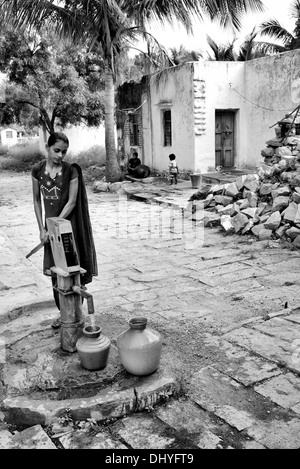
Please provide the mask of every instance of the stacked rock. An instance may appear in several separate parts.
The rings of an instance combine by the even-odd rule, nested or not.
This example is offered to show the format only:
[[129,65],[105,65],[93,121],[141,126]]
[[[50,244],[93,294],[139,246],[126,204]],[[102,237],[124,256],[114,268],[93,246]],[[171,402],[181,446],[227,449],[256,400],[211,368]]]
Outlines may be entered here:
[[264,151],[265,163],[258,167],[257,173],[241,176],[232,183],[211,185],[205,185],[189,199],[194,202],[194,213],[191,218],[198,221],[202,218],[198,215],[202,209],[204,226],[221,226],[226,233],[249,234],[255,235],[260,240],[284,238],[292,242],[298,249],[300,246],[300,151],[296,154],[287,146],[267,146],[275,151]]

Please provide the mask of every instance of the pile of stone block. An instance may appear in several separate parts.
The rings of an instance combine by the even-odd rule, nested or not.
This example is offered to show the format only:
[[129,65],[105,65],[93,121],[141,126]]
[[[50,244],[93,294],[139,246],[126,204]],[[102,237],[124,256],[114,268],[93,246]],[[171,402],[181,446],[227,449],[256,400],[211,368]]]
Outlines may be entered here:
[[295,169],[300,166],[298,159],[300,150],[300,135],[296,136],[290,136],[283,139],[281,138],[275,138],[270,140],[266,142],[266,146],[261,152],[261,154],[264,159],[264,163],[270,166],[274,166],[275,171],[279,171],[294,165]]
[[190,199],[194,202],[195,209],[199,208],[204,209],[204,226],[221,226],[226,233],[247,234],[254,235],[261,240],[282,238],[293,243],[295,247],[300,248],[300,135],[299,138],[288,137],[292,143],[283,145],[279,138],[267,142],[267,148],[261,152],[265,162],[258,169],[256,173],[241,176],[233,182],[225,184],[207,185],[202,186]]

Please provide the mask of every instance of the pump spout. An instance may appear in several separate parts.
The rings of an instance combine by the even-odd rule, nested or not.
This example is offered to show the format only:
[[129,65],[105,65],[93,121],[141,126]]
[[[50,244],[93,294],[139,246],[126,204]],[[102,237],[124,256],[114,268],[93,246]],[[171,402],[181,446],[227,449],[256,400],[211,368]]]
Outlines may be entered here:
[[94,314],[94,307],[93,296],[85,290],[77,286],[73,286],[72,288],[75,293],[78,294],[83,297],[87,299],[88,314]]

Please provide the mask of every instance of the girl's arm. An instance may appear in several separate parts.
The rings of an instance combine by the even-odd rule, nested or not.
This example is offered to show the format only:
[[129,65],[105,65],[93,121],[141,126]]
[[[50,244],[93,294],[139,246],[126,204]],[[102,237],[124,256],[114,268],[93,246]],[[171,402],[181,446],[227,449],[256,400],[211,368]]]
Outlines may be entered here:
[[59,217],[65,218],[71,213],[74,208],[76,204],[78,189],[78,176],[70,181],[68,201],[59,215]]
[[33,177],[32,178],[32,187],[33,199],[34,209],[40,233],[40,239],[43,244],[45,244],[48,240],[48,235],[43,223],[42,214],[42,207],[40,189],[39,185],[38,180]]

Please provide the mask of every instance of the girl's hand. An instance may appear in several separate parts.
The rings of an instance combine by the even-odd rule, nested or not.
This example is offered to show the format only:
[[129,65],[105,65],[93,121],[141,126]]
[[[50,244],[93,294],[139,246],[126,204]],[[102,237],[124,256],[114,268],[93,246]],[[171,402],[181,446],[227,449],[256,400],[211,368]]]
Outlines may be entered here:
[[40,242],[41,240],[42,244],[45,244],[49,242],[49,235],[47,231],[45,230],[47,229],[43,229],[41,230],[40,231]]

